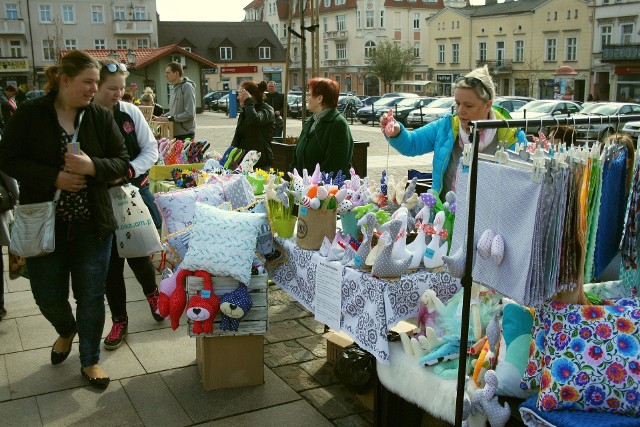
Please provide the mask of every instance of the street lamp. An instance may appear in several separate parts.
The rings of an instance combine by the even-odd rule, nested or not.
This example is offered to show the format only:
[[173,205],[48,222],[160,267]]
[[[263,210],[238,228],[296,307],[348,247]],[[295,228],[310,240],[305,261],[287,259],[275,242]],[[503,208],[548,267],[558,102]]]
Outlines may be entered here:
[[132,68],[135,68],[136,62],[136,54],[132,49],[128,49],[126,56],[128,65]]
[[119,55],[116,51],[112,49],[109,53],[108,56],[108,58],[114,60],[114,61],[118,61],[119,59]]

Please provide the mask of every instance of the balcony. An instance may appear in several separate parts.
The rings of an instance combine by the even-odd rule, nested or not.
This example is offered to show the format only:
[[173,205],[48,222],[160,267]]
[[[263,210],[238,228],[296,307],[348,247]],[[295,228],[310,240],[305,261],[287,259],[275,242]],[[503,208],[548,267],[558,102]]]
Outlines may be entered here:
[[114,34],[126,34],[133,35],[137,34],[142,35],[151,35],[153,32],[152,25],[152,21],[148,20],[140,21],[141,20],[133,21],[128,20],[126,21],[114,21]]
[[347,59],[334,59],[330,60],[325,60],[323,61],[323,65],[327,67],[333,67],[348,66],[349,64],[349,60]]
[[8,20],[2,19],[0,22],[0,35],[22,35],[26,34],[25,29],[25,24],[23,20]]
[[640,44],[626,44],[624,45],[607,45],[603,46],[601,62],[615,62],[632,61],[636,61],[640,60]]
[[477,60],[477,67],[482,67],[486,64],[488,66],[490,73],[494,75],[499,74],[507,74],[512,73],[513,65],[511,60]]
[[339,41],[347,40],[348,36],[348,31],[344,30],[342,31],[330,31],[323,33],[323,40],[326,41],[330,40]]

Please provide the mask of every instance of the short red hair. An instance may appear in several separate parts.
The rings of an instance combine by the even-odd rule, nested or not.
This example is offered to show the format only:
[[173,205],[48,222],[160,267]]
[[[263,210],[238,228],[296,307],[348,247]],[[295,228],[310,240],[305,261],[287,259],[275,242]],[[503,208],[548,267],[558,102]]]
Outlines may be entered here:
[[316,96],[323,95],[322,105],[327,108],[335,108],[337,107],[340,90],[339,85],[337,81],[325,78],[313,78],[307,81],[307,85],[310,94]]

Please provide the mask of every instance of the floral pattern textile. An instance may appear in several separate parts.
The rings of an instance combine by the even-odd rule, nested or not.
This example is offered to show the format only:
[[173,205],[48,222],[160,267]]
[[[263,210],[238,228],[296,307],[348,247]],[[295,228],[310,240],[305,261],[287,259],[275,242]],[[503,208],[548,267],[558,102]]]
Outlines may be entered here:
[[537,406],[542,411],[550,411],[558,409],[569,409],[610,412],[628,416],[640,416],[640,341],[638,337],[640,329],[640,308],[630,304],[632,300],[622,300],[611,306],[575,305],[553,301],[544,314],[546,352],[542,369]]

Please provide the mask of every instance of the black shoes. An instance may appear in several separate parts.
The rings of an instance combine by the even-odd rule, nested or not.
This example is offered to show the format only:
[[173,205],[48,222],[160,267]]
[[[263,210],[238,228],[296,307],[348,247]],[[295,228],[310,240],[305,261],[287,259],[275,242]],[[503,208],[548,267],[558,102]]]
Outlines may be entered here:
[[63,352],[58,352],[54,350],[57,339],[56,340],[53,345],[51,351],[51,364],[53,365],[57,365],[63,362],[68,356],[69,355],[72,348],[73,339],[75,338],[76,333],[75,331],[71,337],[69,345],[68,350]]
[[81,368],[81,372],[82,376],[88,380],[90,385],[95,388],[102,390],[106,389],[108,386],[110,382],[110,378],[108,377],[91,377],[85,372],[84,368]]

